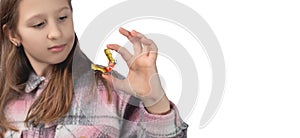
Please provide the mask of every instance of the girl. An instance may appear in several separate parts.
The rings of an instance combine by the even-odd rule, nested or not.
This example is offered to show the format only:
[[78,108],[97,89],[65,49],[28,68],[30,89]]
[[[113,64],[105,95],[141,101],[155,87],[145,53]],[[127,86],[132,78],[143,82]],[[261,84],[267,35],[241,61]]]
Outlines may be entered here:
[[104,74],[90,69],[90,62],[79,48],[73,25],[71,0],[0,0],[0,16],[1,20],[0,49],[0,137],[66,137],[182,137],[186,137],[187,125],[181,120],[174,104],[170,102],[164,93],[156,69],[157,48],[153,41],[147,38],[141,33],[120,28],[120,33],[128,38],[133,43],[134,55],[116,44],[111,44],[106,47],[119,52],[129,66],[128,76],[124,78],[114,71],[110,74]]

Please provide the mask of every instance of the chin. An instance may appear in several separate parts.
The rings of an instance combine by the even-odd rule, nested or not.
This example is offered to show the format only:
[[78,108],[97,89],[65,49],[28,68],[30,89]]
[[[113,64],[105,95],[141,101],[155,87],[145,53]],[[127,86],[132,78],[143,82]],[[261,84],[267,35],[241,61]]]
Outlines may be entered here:
[[52,60],[50,64],[55,65],[55,64],[59,64],[63,62],[67,59],[67,56],[65,57],[54,59]]
[[57,56],[54,60],[56,60],[52,62],[55,64],[59,64],[65,61],[68,57],[70,53],[70,50],[67,55],[66,53],[62,55],[61,54],[58,58]]
[[63,52],[57,55],[52,57],[52,59],[50,59],[51,64],[53,65],[62,63],[67,60],[68,56],[71,54],[71,50],[73,49],[64,49],[68,51],[63,51]]

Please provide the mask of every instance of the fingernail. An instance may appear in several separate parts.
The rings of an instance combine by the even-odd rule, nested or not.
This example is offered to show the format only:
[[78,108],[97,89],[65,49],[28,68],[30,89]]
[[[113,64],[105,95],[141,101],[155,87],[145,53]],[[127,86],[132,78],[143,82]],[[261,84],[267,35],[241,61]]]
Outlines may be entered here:
[[111,44],[107,44],[107,47],[111,47],[112,45]]

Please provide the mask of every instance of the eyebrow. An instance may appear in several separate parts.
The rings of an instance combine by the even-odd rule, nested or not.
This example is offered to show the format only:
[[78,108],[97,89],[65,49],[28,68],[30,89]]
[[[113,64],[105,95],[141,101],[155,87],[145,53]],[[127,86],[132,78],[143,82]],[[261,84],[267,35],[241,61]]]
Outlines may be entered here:
[[[27,22],[37,17],[42,17],[45,15],[41,14],[38,14],[34,15],[27,19]],[[64,7],[63,7],[55,11],[56,13],[60,12],[64,10],[70,9],[71,11],[70,7],[66,6]]]

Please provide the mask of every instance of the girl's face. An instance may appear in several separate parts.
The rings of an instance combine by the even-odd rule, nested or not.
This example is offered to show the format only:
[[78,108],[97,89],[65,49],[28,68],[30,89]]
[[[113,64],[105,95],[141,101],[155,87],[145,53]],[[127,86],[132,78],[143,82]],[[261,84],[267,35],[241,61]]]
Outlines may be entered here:
[[[20,42],[22,43],[25,52],[32,66],[35,70],[40,69],[44,70],[50,66],[62,62],[66,59],[72,48],[73,44],[75,38],[73,25],[72,12],[67,0],[21,0],[19,7],[19,21],[17,27]],[[40,75],[37,71],[35,72]]]

